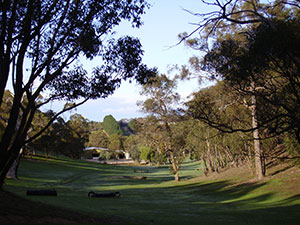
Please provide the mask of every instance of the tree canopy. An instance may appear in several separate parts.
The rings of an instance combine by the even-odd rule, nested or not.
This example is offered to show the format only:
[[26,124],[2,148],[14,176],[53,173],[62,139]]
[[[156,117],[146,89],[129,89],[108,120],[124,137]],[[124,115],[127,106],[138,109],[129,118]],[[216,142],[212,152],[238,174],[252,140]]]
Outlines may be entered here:
[[103,129],[109,134],[107,135],[118,134],[116,135],[121,135],[123,134],[119,123],[118,123],[112,115],[108,115],[104,117],[102,125]]
[[[0,105],[2,105],[5,90],[8,86],[8,79],[12,80],[13,99],[10,114],[4,129],[0,145],[0,177],[1,185],[8,169],[17,156],[21,147],[41,134],[62,113],[84,103],[89,99],[103,98],[113,93],[120,84],[122,80],[133,79],[141,83],[146,83],[147,79],[155,74],[153,69],[148,69],[142,62],[143,53],[139,40],[135,38],[126,36],[117,39],[113,38],[113,30],[123,20],[129,20],[134,28],[142,25],[141,17],[149,6],[147,2],[142,0],[128,0],[116,1],[110,0],[100,1],[74,0],[43,1],[37,0],[17,1],[5,0],[0,3],[1,12],[0,17],[0,65],[1,69],[0,84]],[[55,100],[63,100],[68,103],[62,110],[53,115],[46,126],[29,139],[25,139],[37,109]],[[80,61],[82,56],[89,60],[96,59],[94,70],[90,74]]]

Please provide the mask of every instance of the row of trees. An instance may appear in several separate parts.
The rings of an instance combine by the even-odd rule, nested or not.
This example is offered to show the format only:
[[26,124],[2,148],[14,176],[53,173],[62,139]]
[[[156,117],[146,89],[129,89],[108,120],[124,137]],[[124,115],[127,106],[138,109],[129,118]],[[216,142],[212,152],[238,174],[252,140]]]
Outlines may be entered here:
[[[110,115],[106,116],[101,124],[100,122],[89,121],[80,114],[74,114],[66,121],[60,117],[55,121],[51,125],[42,135],[26,146],[28,153],[32,153],[37,150],[43,152],[47,156],[50,154],[67,156],[73,159],[77,159],[84,156],[83,151],[84,147],[95,147],[108,148],[111,152],[111,158],[115,150],[124,150],[124,143],[127,137],[119,134],[120,128],[118,122]],[[119,129],[111,130],[107,130],[106,126],[111,123],[106,121],[112,121],[113,125]],[[42,123],[43,118],[45,124],[47,121],[47,114],[40,113],[44,116],[38,120]],[[34,124],[33,129],[38,129]],[[35,124],[38,121],[34,120]],[[31,135],[32,131],[28,134]]]

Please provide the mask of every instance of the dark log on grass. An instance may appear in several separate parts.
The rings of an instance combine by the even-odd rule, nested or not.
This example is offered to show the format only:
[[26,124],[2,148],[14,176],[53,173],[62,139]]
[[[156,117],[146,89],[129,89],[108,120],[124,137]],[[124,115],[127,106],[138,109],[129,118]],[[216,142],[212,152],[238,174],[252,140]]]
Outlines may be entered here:
[[92,198],[99,197],[105,197],[103,198],[108,197],[115,197],[119,198],[121,197],[121,193],[120,192],[116,192],[102,193],[96,193],[91,191],[91,192],[88,193],[88,197]]
[[42,196],[57,196],[57,191],[53,189],[44,189],[40,190],[27,190],[27,195],[33,195],[37,196],[35,195]]

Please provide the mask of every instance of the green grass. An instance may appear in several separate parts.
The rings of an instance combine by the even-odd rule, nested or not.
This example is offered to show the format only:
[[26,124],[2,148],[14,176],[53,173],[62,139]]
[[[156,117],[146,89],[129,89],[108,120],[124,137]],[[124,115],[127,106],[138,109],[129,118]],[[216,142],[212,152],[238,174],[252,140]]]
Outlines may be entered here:
[[[40,202],[68,209],[80,213],[97,217],[117,217],[125,223],[143,225],[154,221],[154,225],[165,224],[180,225],[203,224],[207,225],[214,224],[227,225],[238,224],[242,225],[250,224],[295,225],[300,224],[300,202],[299,171],[285,176],[280,176],[260,182],[243,182],[252,178],[247,172],[237,170],[233,173],[228,172],[223,176],[216,176],[212,179],[198,177],[201,175],[199,162],[185,162],[181,173],[182,181],[178,182],[173,181],[173,177],[170,173],[168,167],[150,167],[101,165],[96,163],[81,161],[74,161],[62,159],[46,159],[35,157],[35,160],[22,160],[19,171],[19,181],[7,180],[4,189],[31,200]],[[26,196],[26,189],[55,188],[58,193],[58,197],[50,197]],[[104,192],[109,191],[121,191],[121,198],[87,198],[88,191]],[[115,176],[146,176],[147,180],[116,179]],[[133,173],[136,169],[149,173]]]

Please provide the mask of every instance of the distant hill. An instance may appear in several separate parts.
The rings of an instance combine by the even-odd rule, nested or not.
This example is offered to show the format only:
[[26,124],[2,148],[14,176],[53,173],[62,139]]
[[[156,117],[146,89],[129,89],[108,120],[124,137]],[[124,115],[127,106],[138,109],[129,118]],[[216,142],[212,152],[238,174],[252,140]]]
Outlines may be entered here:
[[100,129],[102,130],[109,136],[113,134],[117,134],[119,135],[126,136],[135,135],[136,134],[135,130],[136,131],[135,127],[137,122],[137,119],[121,119],[120,121],[116,121],[116,120],[112,115],[108,115],[104,117],[103,122],[90,122],[89,127],[90,125],[90,131],[95,131]]
[[118,122],[122,131],[123,135],[125,136],[129,136],[135,134],[135,133],[130,126],[131,124],[130,125],[131,120],[123,119]]

